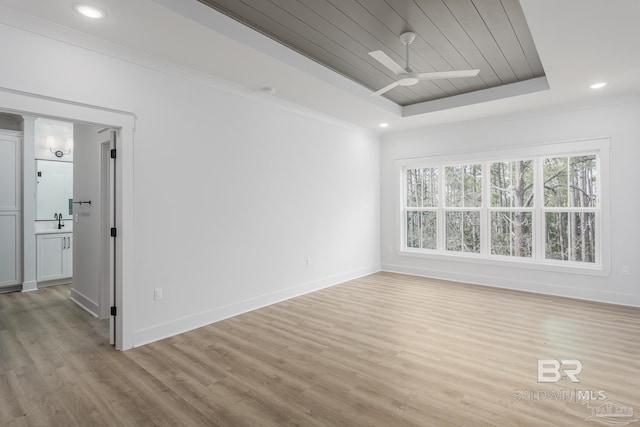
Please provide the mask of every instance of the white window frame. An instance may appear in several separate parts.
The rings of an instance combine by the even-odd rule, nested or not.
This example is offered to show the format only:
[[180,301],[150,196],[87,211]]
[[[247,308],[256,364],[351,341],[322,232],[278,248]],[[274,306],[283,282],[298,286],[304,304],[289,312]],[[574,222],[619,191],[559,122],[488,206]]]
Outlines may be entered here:
[[[466,262],[511,267],[574,273],[601,276],[610,275],[610,254],[609,167],[610,138],[596,138],[576,141],[532,145],[467,153],[455,153],[446,155],[428,156],[396,160],[396,168],[399,186],[397,184],[396,234],[397,254],[403,256],[452,261],[457,260]],[[446,250],[444,217],[446,210],[453,210],[444,206],[444,200],[439,200],[437,210],[438,236],[438,250],[406,247],[406,219],[407,211],[420,210],[435,210],[431,208],[405,208],[406,186],[405,173],[406,169],[434,167],[439,167],[440,190],[444,188],[444,167],[456,164],[470,164],[482,162],[483,168],[482,177],[483,183],[482,206],[480,212],[481,254],[451,251]],[[506,209],[490,207],[490,192],[488,167],[491,162],[511,160],[536,159],[534,163],[536,178],[534,184],[534,190],[532,258],[491,255],[491,239],[489,225],[489,219],[492,211]],[[540,187],[542,178],[542,159],[546,157],[573,156],[596,154],[598,159],[596,188],[599,204],[597,208],[556,208],[544,207],[544,198],[543,191]],[[544,216],[547,211],[579,212],[583,211],[596,212],[596,263],[545,259]],[[460,210],[476,210],[469,208],[460,208]],[[507,209],[513,212],[519,208]],[[441,199],[445,194],[441,191]]]

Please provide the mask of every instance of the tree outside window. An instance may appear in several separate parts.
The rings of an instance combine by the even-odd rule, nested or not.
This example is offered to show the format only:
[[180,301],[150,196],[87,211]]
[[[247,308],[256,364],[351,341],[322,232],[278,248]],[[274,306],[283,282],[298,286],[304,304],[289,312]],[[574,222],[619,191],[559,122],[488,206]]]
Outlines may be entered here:
[[491,238],[491,254],[507,256],[532,257],[533,227],[534,181],[534,162],[530,160],[508,161],[490,163],[491,224],[490,228]]
[[599,155],[582,153],[573,155],[545,156],[464,163],[431,165],[427,167],[403,168],[403,248],[417,252],[424,251],[445,254],[463,253],[475,256],[510,258],[540,262],[598,263],[598,229],[600,211],[599,190]]
[[406,188],[406,244],[408,248],[437,249],[437,211],[439,196],[438,168],[421,168],[417,169],[409,169],[405,171],[406,180],[405,184]]
[[595,155],[588,156],[562,157],[545,158],[543,162],[545,213],[545,258],[553,260],[565,260],[592,263],[596,261],[595,247],[596,229],[596,208],[598,204],[597,191],[597,164]]
[[445,166],[445,178],[446,228],[445,232],[446,240],[446,250],[463,252],[480,253],[481,248],[480,217],[480,209],[482,205],[482,165],[478,163]]

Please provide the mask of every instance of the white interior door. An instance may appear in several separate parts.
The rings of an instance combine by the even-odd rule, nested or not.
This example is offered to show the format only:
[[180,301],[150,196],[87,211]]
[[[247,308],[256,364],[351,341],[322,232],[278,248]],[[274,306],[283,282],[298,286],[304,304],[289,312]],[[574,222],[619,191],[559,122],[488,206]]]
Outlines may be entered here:
[[110,153],[115,150],[116,130],[106,129],[102,131],[102,136],[106,138],[101,144],[101,211],[101,263],[100,286],[100,312],[101,318],[110,318],[110,344],[115,345],[116,341],[116,327],[115,322],[116,316],[111,314],[111,307],[116,307],[115,289],[115,239],[111,234],[111,230],[115,225],[115,160]]

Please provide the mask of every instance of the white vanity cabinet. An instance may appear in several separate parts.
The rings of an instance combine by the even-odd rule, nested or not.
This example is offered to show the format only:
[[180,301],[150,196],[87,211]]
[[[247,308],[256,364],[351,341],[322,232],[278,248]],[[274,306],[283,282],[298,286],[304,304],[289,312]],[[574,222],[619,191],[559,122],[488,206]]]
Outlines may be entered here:
[[37,266],[37,271],[36,278],[38,282],[52,280],[62,279],[71,277],[73,273],[72,261],[73,257],[72,252],[72,233],[50,233],[48,234],[39,234],[36,236]]

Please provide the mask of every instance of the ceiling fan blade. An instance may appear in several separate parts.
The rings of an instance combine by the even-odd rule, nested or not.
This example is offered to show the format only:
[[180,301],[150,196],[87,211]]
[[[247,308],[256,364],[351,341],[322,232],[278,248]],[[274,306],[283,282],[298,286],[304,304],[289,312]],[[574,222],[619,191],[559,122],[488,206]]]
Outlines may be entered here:
[[375,51],[369,52],[370,57],[371,56],[383,65],[392,71],[396,74],[406,73],[406,70],[398,64],[382,51],[380,49]]
[[393,83],[371,94],[370,96],[377,96],[381,95],[386,92],[398,86],[398,82],[393,82]]
[[443,79],[456,78],[473,77],[477,76],[480,70],[477,69],[473,70],[450,71],[440,72],[420,73],[416,76],[420,80],[428,80]]

